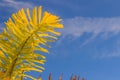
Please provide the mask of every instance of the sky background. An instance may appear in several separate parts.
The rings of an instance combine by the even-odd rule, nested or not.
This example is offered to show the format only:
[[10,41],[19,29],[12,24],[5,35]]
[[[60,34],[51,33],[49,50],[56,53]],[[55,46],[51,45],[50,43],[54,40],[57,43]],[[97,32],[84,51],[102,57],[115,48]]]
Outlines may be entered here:
[[[5,28],[4,21],[5,23],[10,16],[11,18],[11,14],[17,12],[20,8],[24,8],[28,7],[32,10],[33,6],[43,6],[43,10],[46,10],[54,14],[59,16],[63,19],[62,23],[63,23],[65,28],[59,31],[63,34],[62,35],[57,42],[51,44],[52,46],[53,47],[48,50],[50,50],[50,54],[46,54],[46,57],[47,61],[44,66],[46,70],[42,73],[41,74],[43,76],[43,80],[47,80],[47,78],[50,72],[52,72],[53,76],[53,80],[58,80],[59,76],[63,73],[64,80],[69,80],[70,76],[73,74],[80,75],[81,77],[85,77],[86,80],[120,80],[120,0],[0,0],[0,29]],[[40,74],[34,72],[33,72],[29,74],[36,76],[36,77],[40,75]],[[28,80],[30,79],[25,79]]]

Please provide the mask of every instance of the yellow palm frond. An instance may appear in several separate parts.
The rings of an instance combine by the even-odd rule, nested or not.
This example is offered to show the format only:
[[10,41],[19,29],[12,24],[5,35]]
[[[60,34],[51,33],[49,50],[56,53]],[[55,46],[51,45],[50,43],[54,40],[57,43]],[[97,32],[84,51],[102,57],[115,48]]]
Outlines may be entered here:
[[5,21],[6,27],[0,35],[0,80],[21,80],[22,77],[26,77],[36,80],[35,78],[25,73],[28,71],[34,71],[41,72],[45,69],[41,65],[45,63],[45,56],[42,56],[44,55],[38,53],[38,51],[46,53],[50,52],[45,48],[41,45],[48,46],[49,48],[48,42],[52,42],[55,41],[60,34],[60,33],[55,31],[56,28],[63,28],[63,25],[60,23],[61,19],[59,19],[59,17],[52,14],[48,12],[42,12],[42,7],[40,6],[39,8],[35,7],[32,12],[32,14],[30,14],[30,11],[28,7],[26,10],[22,9],[17,12],[17,13],[14,14],[13,13],[11,19],[10,17],[6,23]]

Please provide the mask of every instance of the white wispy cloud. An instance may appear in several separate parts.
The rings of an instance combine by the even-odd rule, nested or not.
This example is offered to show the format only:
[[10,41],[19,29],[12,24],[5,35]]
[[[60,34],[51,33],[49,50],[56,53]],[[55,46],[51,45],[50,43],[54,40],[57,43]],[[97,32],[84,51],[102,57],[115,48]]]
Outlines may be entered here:
[[[63,23],[64,23],[65,28],[61,31],[63,35],[63,38],[66,38],[68,36],[72,36],[71,40],[72,39],[75,40],[79,38],[85,34],[83,33],[92,34],[92,36],[91,36],[87,39],[86,37],[86,40],[79,46],[81,47],[85,45],[95,38],[100,35],[101,38],[105,39],[109,39],[109,37],[114,36],[120,34],[120,17],[103,18],[98,18],[82,17],[74,17],[76,18],[66,19],[65,19]],[[99,54],[98,52],[97,55],[99,56],[96,56],[101,58],[112,57],[116,57],[120,56],[120,50],[118,49],[119,47],[119,45],[115,44],[117,45],[113,45],[117,47],[114,48],[116,49],[112,51],[110,50],[101,51],[103,52]]]
[[120,17],[106,18],[94,18],[80,17],[77,17],[73,18],[64,20],[64,22],[63,22],[65,27],[63,31],[62,31],[64,35],[64,36],[69,35],[71,35],[75,37],[79,37],[85,33],[93,33],[95,35],[99,35],[101,33],[108,34],[112,32],[115,33],[119,33],[120,31]]
[[33,6],[33,4],[28,2],[17,1],[13,0],[2,0],[4,1],[0,3],[0,6],[3,7],[10,7],[14,9],[18,9],[17,10],[20,8],[26,8],[27,7],[32,8]]
[[86,40],[82,45],[84,45],[88,43],[89,41],[93,39],[97,36],[101,34],[102,34],[101,37],[105,38],[109,38],[107,37],[115,35],[119,33],[120,33],[120,17],[104,18],[98,18],[82,17],[74,17],[76,18],[65,19],[63,22],[63,23],[65,27],[62,31],[63,37],[69,36],[73,36],[72,37],[73,40],[78,38],[80,37],[85,33],[91,34],[92,32],[92,36],[87,39]]
[[[103,50],[100,54],[99,51],[95,56],[95,58],[103,59],[104,58],[119,58],[120,56],[120,40],[119,42],[120,38],[119,36],[119,39],[118,37],[116,41],[113,41],[114,46],[113,44],[112,46],[113,48],[112,49],[108,49],[108,48]],[[110,42],[110,44],[111,44],[111,43]]]
[[116,46],[116,49],[112,51],[110,50],[104,50],[103,52],[94,54],[94,58],[100,58],[98,59],[109,58],[117,58],[118,57],[119,59],[120,55],[120,48],[119,50],[120,47],[118,46]]

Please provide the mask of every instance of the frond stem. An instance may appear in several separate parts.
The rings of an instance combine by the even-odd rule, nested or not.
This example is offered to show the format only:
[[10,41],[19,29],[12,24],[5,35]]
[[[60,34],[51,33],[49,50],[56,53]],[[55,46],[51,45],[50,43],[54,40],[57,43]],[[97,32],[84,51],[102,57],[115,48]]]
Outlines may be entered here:
[[30,39],[33,34],[32,34],[29,36],[28,37],[23,44],[20,50],[16,55],[17,57],[13,60],[13,64],[11,65],[11,69],[9,73],[10,77],[10,79],[13,72],[15,65],[18,59],[19,54],[21,54],[21,52],[23,49],[28,40]]

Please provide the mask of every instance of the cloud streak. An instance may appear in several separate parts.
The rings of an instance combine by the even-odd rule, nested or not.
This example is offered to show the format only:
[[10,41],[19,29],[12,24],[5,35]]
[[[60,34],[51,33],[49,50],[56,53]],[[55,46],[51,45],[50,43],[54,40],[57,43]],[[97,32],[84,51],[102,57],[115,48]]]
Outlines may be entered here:
[[17,10],[21,8],[26,8],[27,7],[32,8],[33,6],[33,4],[26,2],[19,1],[11,0],[5,0],[1,2],[0,5],[2,7],[10,7]]
[[93,33],[93,35],[99,35],[101,33],[107,34],[112,33],[119,33],[120,31],[120,17],[106,18],[90,18],[80,17],[77,17],[73,18],[64,20],[64,23],[63,21],[65,28],[62,32],[63,32],[64,36],[69,35],[71,35],[75,37],[79,37],[85,33]]
[[[109,37],[114,36],[120,34],[120,17],[103,18],[97,18],[81,17],[74,17],[76,18],[66,19],[65,19],[63,23],[65,27],[61,32],[62,32],[63,36],[63,38],[66,38],[68,36],[72,36],[71,40],[72,39],[75,40],[83,36],[84,36],[85,33],[89,34],[87,35],[91,34],[93,34],[89,36],[91,37],[86,38],[84,42],[80,45],[80,48],[84,46],[90,42],[91,40],[96,39],[97,35],[98,36],[104,39],[109,39]],[[109,50],[102,51],[103,54],[97,55],[101,58],[112,57],[116,57],[120,56],[120,52],[119,54],[120,50],[118,48],[120,47],[116,44],[115,48],[116,49],[111,52],[109,52]]]
[[119,58],[120,56],[120,48],[119,50],[120,47],[118,46],[116,46],[116,49],[112,51],[110,50],[105,50],[104,52],[95,54],[94,57],[95,58],[103,59],[104,58]]
[[97,18],[81,17],[74,17],[76,18],[65,19],[63,23],[65,27],[62,31],[61,31],[63,35],[62,37],[65,38],[68,36],[72,36],[72,40],[74,40],[78,38],[79,38],[86,33],[88,34],[92,34],[92,36],[91,36],[87,39],[86,40],[81,46],[83,46],[87,44],[88,42],[92,40],[96,37],[100,35],[102,38],[106,39],[119,33],[120,33],[120,17],[104,18]]

